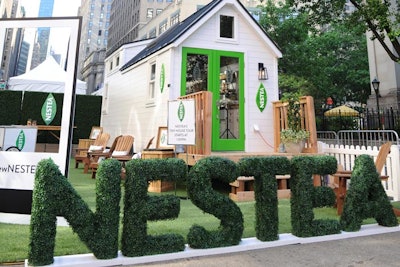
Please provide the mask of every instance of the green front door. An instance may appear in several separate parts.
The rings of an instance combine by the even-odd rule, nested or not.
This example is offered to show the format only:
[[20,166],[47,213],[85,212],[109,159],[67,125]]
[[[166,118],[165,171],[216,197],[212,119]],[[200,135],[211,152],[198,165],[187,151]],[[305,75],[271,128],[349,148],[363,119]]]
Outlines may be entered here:
[[182,74],[182,89],[181,94],[184,95],[206,90],[213,92],[212,129],[212,151],[244,151],[244,79],[243,75],[244,71],[244,60],[243,53],[189,48],[184,48],[182,68],[184,70]]

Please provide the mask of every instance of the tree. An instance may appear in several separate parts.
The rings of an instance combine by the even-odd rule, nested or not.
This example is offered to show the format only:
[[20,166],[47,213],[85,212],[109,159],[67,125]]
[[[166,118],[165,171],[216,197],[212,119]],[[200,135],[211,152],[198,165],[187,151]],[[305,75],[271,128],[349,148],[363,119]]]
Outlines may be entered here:
[[[313,25],[325,25],[335,23],[341,21],[347,23],[350,27],[362,25],[364,29],[372,32],[372,39],[377,39],[391,59],[396,62],[400,62],[400,4],[398,0],[348,0],[356,8],[346,13],[346,0],[334,0],[330,1],[324,0],[316,0],[312,1],[306,0],[287,0],[286,3],[297,8],[300,12],[309,14],[308,21]],[[388,45],[389,42],[393,48]]]
[[308,95],[312,95],[317,106],[322,105],[329,96],[334,98],[337,103],[349,100],[365,103],[370,93],[368,63],[366,40],[364,30],[360,27],[354,27],[348,31],[342,23],[336,23],[324,28],[316,28],[311,25],[307,24],[307,14],[297,12],[290,6],[281,4],[277,6],[270,0],[268,0],[264,8],[265,16],[261,19],[261,24],[272,39],[276,41],[281,48],[283,56],[279,63],[279,87],[282,93],[296,90]]

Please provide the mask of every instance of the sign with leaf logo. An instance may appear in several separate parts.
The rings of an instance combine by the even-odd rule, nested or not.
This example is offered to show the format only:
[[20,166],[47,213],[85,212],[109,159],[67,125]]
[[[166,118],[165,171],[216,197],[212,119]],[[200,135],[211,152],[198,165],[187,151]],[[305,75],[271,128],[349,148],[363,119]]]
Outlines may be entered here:
[[57,107],[57,105],[54,97],[51,92],[49,94],[44,103],[42,106],[41,113],[42,118],[46,125],[48,125],[52,122],[56,115]]
[[260,85],[257,92],[256,99],[256,103],[260,111],[263,112],[264,108],[265,109],[267,102],[267,93],[265,88],[263,84],[264,83],[260,83]]
[[182,122],[185,116],[185,107],[182,102],[181,100],[178,108],[178,119]]
[[192,99],[188,99],[186,100],[182,100],[170,101],[168,107],[168,143],[172,145],[192,145],[196,144],[195,115],[195,101]]
[[165,84],[165,67],[163,63],[161,66],[160,81],[160,87],[161,93],[163,92]]
[[26,138],[25,134],[23,130],[21,130],[18,135],[16,141],[15,146],[21,151],[22,151],[25,145],[26,139]]

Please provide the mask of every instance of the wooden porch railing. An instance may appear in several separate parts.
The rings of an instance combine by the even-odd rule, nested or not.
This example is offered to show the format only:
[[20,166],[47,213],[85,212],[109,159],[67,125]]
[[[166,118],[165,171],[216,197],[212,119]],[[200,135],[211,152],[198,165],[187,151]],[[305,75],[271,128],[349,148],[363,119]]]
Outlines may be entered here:
[[[306,141],[306,146],[303,151],[306,153],[318,153],[316,128],[315,115],[314,104],[312,96],[304,96],[300,98],[301,116],[301,127],[310,133],[309,137]],[[280,133],[282,129],[288,129],[287,110],[288,103],[279,101],[275,101],[277,102],[273,102],[274,120],[274,151],[278,153],[280,141]]]
[[[212,93],[208,91],[199,92],[184,96],[179,97],[179,99],[194,99],[196,110],[196,144],[193,146],[188,146],[186,153],[188,154],[207,155],[211,155],[211,135],[212,123],[211,119],[212,113]],[[305,96],[300,99],[302,119],[301,122],[302,128],[310,132],[310,136],[306,142],[306,147],[304,151],[307,153],[317,153],[318,149],[317,144],[317,139],[314,107],[313,98],[310,96]],[[286,129],[288,124],[287,119],[287,103],[277,101],[273,103],[274,117],[274,140],[275,152],[278,152],[280,141],[280,133],[281,129]]]
[[211,155],[211,135],[212,123],[211,119],[212,113],[212,93],[208,91],[199,92],[184,96],[182,96],[178,99],[194,99],[196,112],[195,116],[196,134],[196,144],[193,146],[187,146],[187,150],[186,153],[188,154]]

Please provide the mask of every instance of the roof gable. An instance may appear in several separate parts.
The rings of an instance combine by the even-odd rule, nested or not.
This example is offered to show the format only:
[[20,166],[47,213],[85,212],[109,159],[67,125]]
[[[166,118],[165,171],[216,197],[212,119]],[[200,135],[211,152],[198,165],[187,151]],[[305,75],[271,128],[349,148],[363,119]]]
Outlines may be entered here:
[[[203,7],[188,17],[183,21],[175,25],[170,28],[165,32],[159,36],[144,49],[140,52],[134,57],[121,67],[121,71],[125,70],[142,60],[150,56],[160,50],[175,42],[194,26],[203,18],[207,15],[213,15],[220,9],[216,9],[219,5],[221,9],[227,3],[239,4],[238,8],[245,12],[241,14],[247,14],[249,18],[251,18],[253,22],[257,26],[259,31],[269,40],[272,46],[274,46],[275,50],[279,52],[279,49],[275,43],[271,40],[267,34],[258,23],[251,15],[243,5],[237,0],[213,0],[207,5]],[[280,52],[278,54],[280,57]]]

